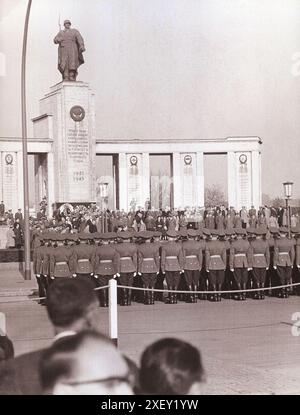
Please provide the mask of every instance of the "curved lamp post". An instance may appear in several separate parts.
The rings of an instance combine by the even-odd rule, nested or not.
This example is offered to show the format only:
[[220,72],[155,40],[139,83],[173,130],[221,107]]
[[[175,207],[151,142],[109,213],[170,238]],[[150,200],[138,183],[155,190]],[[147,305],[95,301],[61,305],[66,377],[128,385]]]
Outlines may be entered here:
[[286,203],[286,216],[289,234],[289,239],[291,236],[291,227],[289,201],[290,200],[292,196],[292,192],[293,182],[289,182],[289,181],[283,183],[284,188],[284,192]]
[[23,177],[24,199],[24,245],[25,267],[25,280],[30,280],[31,278],[30,244],[29,215],[29,196],[28,173],[28,165],[27,142],[27,125],[26,102],[26,59],[27,45],[28,29],[30,13],[31,8],[32,0],[28,1],[25,23],[24,27],[23,42],[22,57],[21,80],[21,96],[22,118],[22,142],[23,164]]

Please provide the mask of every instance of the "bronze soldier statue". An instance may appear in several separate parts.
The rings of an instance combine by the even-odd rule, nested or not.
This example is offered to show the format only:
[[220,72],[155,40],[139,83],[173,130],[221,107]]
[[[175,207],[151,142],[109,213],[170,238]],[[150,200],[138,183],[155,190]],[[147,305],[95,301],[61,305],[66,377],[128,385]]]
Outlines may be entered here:
[[78,67],[84,63],[83,53],[85,50],[84,41],[81,35],[78,30],[71,28],[71,24],[70,20],[65,20],[64,25],[65,29],[60,31],[54,39],[54,44],[59,44],[58,53],[58,68],[62,75],[64,81],[75,81],[78,74]]

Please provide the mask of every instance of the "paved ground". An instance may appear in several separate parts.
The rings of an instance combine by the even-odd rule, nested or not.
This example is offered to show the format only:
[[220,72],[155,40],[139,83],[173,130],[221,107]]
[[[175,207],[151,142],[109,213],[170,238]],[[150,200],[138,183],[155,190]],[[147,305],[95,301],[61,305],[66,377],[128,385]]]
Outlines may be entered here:
[[[300,337],[292,337],[292,314],[300,311],[300,297],[294,296],[287,299],[268,298],[264,301],[247,300],[246,302],[237,302],[225,300],[219,303],[200,301],[196,304],[179,303],[175,305],[168,305],[158,302],[153,306],[135,304],[130,307],[119,307],[119,348],[137,362],[144,347],[154,340],[168,336],[181,338],[191,342],[200,348],[207,376],[207,382],[203,389],[203,393],[212,394],[300,394]],[[25,282],[13,275],[0,273],[0,293],[10,294],[9,298],[0,295],[0,310],[6,314],[8,334],[14,342],[17,354],[42,347],[50,344],[53,333],[44,308],[32,301],[8,303],[3,303],[9,301],[27,300],[28,290],[36,289],[34,281]],[[108,332],[108,310],[99,308],[99,326],[104,332]],[[18,296],[14,296],[14,288],[19,289]],[[9,289],[8,276],[11,284]],[[26,295],[22,296],[22,289]]]

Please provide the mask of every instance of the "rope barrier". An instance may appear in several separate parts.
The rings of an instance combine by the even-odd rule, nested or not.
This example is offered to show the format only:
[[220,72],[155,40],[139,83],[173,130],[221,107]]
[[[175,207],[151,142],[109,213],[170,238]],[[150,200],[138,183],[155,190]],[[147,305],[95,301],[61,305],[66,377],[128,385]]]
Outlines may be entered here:
[[[241,290],[234,290],[204,291],[170,290],[166,289],[155,289],[129,286],[117,285],[117,289],[129,289],[137,291],[145,291],[165,293],[170,293],[168,292],[174,293],[174,291],[178,294],[216,294],[243,293],[252,292],[267,291],[298,286],[300,286],[300,281],[299,283],[295,283],[284,285],[271,287],[257,288]],[[47,297],[37,297],[35,298],[29,298],[17,300],[7,301],[0,301],[0,304],[20,303],[21,302],[36,301],[45,300]],[[109,285],[99,287],[93,289],[97,291],[109,288]],[[10,295],[6,297],[11,297]]]
[[197,294],[221,294],[230,293],[251,292],[266,291],[284,288],[296,286],[300,286],[300,283],[292,283],[294,284],[290,284],[272,287],[257,288],[251,289],[239,290],[207,291],[192,291],[178,290],[156,289],[127,286],[124,286],[118,285],[117,288],[123,288],[141,291],[162,292],[168,293],[169,292],[173,293],[176,292],[176,294],[192,294],[190,293]]

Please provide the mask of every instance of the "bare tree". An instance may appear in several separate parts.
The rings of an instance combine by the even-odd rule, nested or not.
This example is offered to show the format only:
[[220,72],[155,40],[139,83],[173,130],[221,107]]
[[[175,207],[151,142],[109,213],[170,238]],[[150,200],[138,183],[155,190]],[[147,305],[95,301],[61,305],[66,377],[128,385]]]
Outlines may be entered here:
[[223,191],[218,185],[215,184],[210,187],[205,188],[204,196],[205,202],[205,206],[218,206],[222,205],[226,206],[228,205],[228,201],[227,201]]

